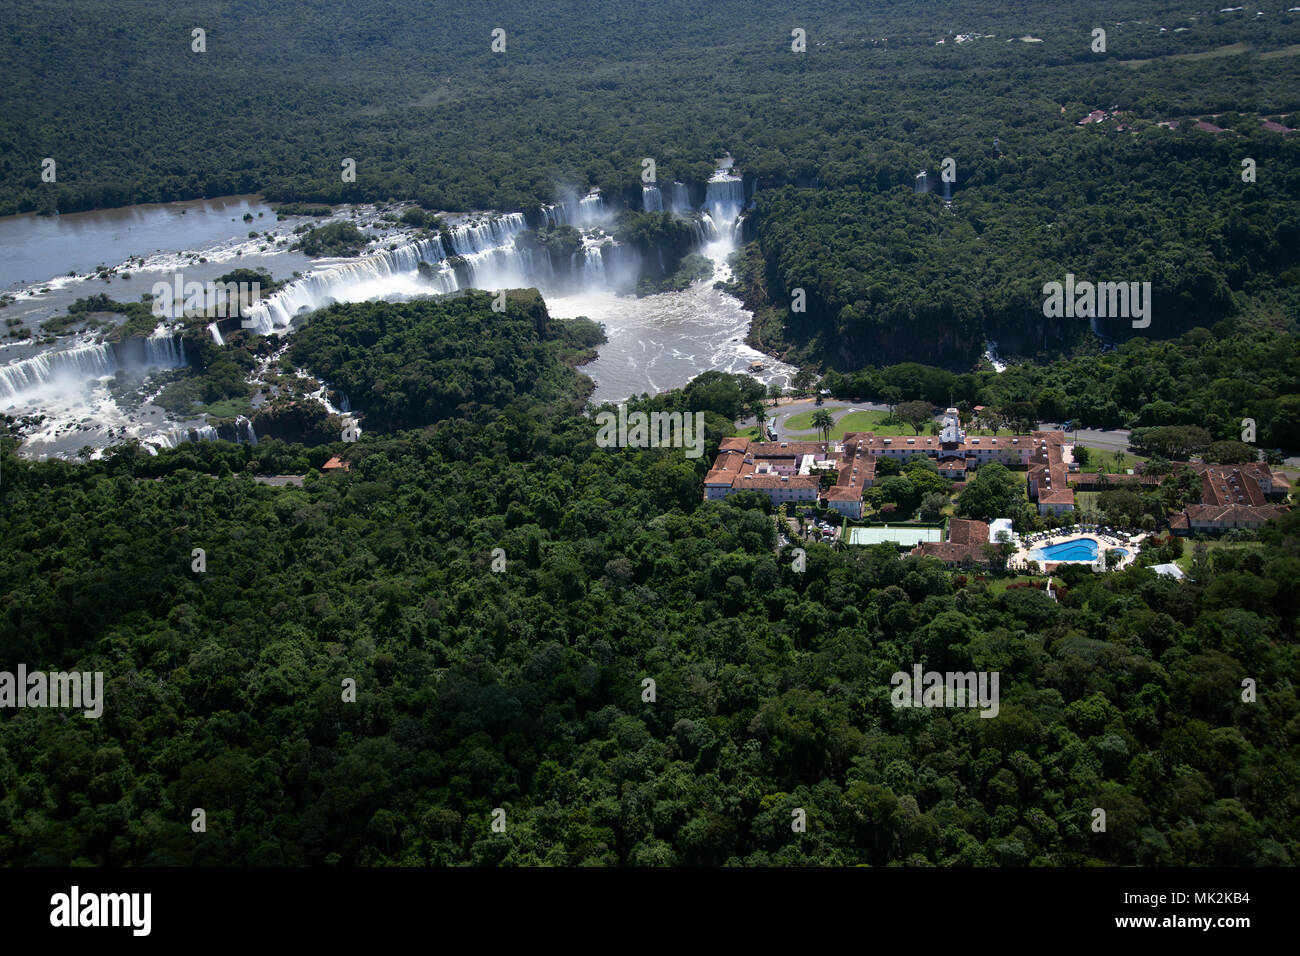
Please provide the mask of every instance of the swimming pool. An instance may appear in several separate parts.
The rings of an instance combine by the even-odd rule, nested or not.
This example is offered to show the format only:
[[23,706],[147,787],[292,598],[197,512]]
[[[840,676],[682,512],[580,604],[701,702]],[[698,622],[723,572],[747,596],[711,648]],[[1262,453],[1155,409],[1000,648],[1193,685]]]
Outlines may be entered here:
[[[1079,538],[1032,550],[1029,555],[1030,560],[1055,562],[1070,561],[1082,561],[1087,562],[1096,561],[1099,553],[1097,541],[1089,538]],[[1121,555],[1127,556],[1129,552],[1125,549],[1115,548]]]

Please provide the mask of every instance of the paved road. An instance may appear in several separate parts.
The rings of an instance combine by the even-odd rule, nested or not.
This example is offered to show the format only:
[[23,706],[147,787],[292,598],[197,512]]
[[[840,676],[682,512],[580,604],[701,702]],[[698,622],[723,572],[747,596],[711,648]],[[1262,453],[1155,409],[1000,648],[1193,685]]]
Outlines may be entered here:
[[[1074,443],[1110,452],[1117,451],[1128,451],[1130,431],[1122,429],[1087,429],[1081,428],[1076,431],[1072,430],[1067,432],[1067,437]],[[1044,430],[1054,430],[1060,428],[1059,423],[1040,423],[1038,428]]]

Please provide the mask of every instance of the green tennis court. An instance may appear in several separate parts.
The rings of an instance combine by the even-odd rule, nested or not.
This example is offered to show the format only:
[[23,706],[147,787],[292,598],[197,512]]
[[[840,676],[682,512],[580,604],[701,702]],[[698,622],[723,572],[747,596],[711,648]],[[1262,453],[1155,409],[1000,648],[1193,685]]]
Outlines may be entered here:
[[943,540],[943,528],[899,526],[884,526],[880,527],[855,527],[849,529],[848,543],[854,545],[868,545],[888,542],[903,546],[914,547],[921,542],[930,541],[938,542]]

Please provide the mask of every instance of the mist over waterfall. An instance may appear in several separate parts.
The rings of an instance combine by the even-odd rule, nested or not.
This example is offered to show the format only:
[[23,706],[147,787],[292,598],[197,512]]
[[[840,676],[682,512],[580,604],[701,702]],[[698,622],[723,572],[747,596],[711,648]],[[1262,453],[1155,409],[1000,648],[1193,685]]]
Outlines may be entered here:
[[610,222],[615,214],[605,206],[603,197],[597,192],[586,194],[581,198],[565,198],[561,202],[543,207],[547,226],[571,225],[578,228],[585,228]]
[[[310,270],[248,308],[242,319],[203,320],[217,345],[241,326],[256,336],[282,334],[304,315],[337,302],[395,301],[468,289],[538,288],[556,318],[584,315],[604,324],[611,341],[585,369],[597,380],[597,396],[616,397],[673,387],[710,368],[745,373],[760,355],[743,343],[751,318],[738,300],[714,285],[731,279],[727,259],[739,241],[746,186],[725,161],[709,182],[664,182],[607,198],[597,190],[557,190],[554,201],[514,213],[444,213],[439,232],[399,230],[371,241],[370,254],[355,258],[324,258],[303,267]],[[69,456],[134,438],[153,453],[189,442],[223,440],[255,444],[260,440],[249,416],[211,419],[208,412],[169,414],[170,402],[155,405],[163,382],[138,379],[136,372],[187,367],[197,356],[177,324],[163,322],[148,335],[102,342],[100,333],[83,333],[44,349],[19,342],[5,351],[18,359],[0,365],[0,407],[43,413],[27,427],[23,453],[34,457]],[[760,379],[785,382],[792,373],[780,363],[767,360]],[[331,412],[326,386],[312,396]],[[700,261],[683,262],[692,253],[712,262],[712,276]],[[343,415],[352,414],[347,400],[336,394]],[[133,391],[145,404],[121,401]]]
[[682,216],[687,215],[693,211],[689,196],[689,190],[686,184],[675,181],[662,189],[657,185],[647,185],[642,187],[642,212],[670,212]]
[[0,399],[11,404],[22,400],[26,393],[37,392],[49,386],[83,382],[113,375],[121,369],[170,369],[184,367],[187,363],[180,337],[164,329],[157,331],[147,339],[132,339],[113,344],[99,343],[52,351],[0,366]]
[[[731,173],[729,160],[696,195],[704,200],[698,208],[686,201],[687,188],[643,187],[641,208],[675,212],[693,230],[694,251],[713,262],[713,277],[678,290],[635,297],[617,294],[595,283],[572,293],[546,297],[548,309],[557,318],[585,316],[603,324],[609,341],[599,348],[597,359],[581,368],[597,382],[593,402],[619,401],[633,395],[683,386],[695,376],[710,370],[753,375],[766,384],[789,385],[796,369],[745,344],[753,316],[737,298],[714,285],[732,280],[728,258],[739,242],[745,199],[744,179]],[[647,251],[646,258],[662,267],[663,248]],[[761,373],[750,370],[757,359],[764,363]],[[670,208],[679,202],[686,204],[682,212]]]
[[187,365],[180,337],[164,328],[156,331],[145,340],[146,366],[171,369]]
[[[261,300],[246,310],[244,323],[261,336],[288,328],[294,317],[342,300],[363,300],[379,294],[389,280],[406,278],[411,291],[416,291],[415,279],[420,276],[418,269],[421,262],[443,264],[446,258],[440,238],[421,240],[346,263],[321,269],[291,283],[273,295]],[[423,291],[452,292],[459,288],[450,269],[444,267],[433,271]]]
[[[523,213],[467,217],[453,224],[439,237],[422,239],[351,261],[324,265],[248,309],[243,323],[261,336],[286,331],[296,317],[340,301],[362,301],[375,298],[400,299],[422,294],[449,293],[468,288],[489,289],[535,287],[549,296],[587,289],[626,290],[635,286],[646,259],[664,275],[669,264],[662,249],[638,252],[613,240],[604,230],[613,229],[616,213],[597,191],[580,196],[571,193],[554,204],[541,206],[533,219],[548,229],[534,233]],[[743,180],[723,168],[705,185],[703,207],[692,208],[689,186],[680,182],[642,186],[642,206],[645,211],[670,212],[690,225],[697,250],[722,239],[731,244],[739,239],[739,223],[746,199]],[[578,229],[578,235],[551,232],[560,226]]]
[[62,378],[85,379],[109,375],[116,371],[116,362],[108,346],[100,344],[50,352],[0,367],[0,397],[12,398]]
[[743,178],[720,175],[710,180],[706,186],[705,207],[709,218],[719,238],[726,238],[734,241],[738,239],[738,228],[745,203]]
[[549,253],[540,247],[517,243],[515,238],[528,228],[522,213],[511,213],[480,223],[455,227],[450,232],[451,245],[458,261],[452,264],[456,288],[491,289],[532,286],[545,287],[554,285],[557,278]]

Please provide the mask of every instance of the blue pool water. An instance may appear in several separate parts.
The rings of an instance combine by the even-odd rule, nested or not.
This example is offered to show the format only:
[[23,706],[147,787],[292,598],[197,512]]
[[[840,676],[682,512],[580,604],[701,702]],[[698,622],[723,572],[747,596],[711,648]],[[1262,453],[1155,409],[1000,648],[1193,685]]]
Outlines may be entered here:
[[[1036,561],[1095,561],[1098,556],[1098,546],[1096,540],[1080,538],[1034,549],[1030,553],[1029,558]],[[1123,555],[1127,556],[1129,552],[1125,549],[1115,548]]]

